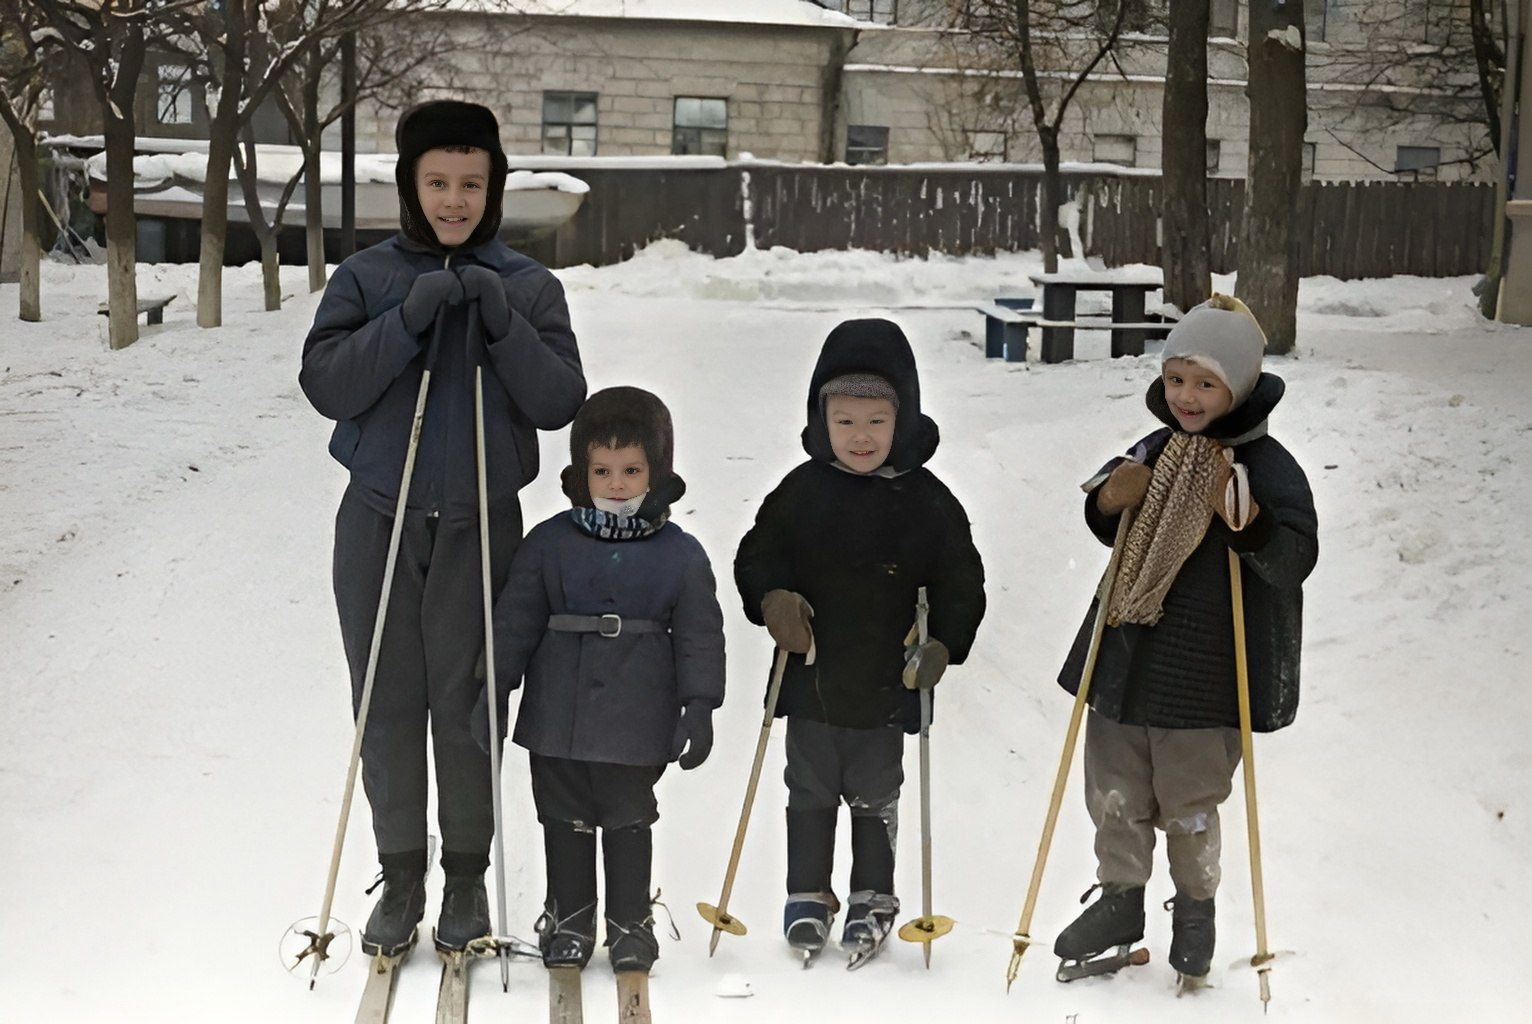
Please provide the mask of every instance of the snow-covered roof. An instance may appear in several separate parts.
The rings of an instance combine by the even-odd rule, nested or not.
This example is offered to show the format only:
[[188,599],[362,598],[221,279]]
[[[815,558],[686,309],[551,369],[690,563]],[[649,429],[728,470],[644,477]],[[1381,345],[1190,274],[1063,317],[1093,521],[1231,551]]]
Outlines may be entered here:
[[868,27],[865,23],[842,13],[828,10],[809,0],[449,0],[448,7],[487,12],[517,12],[534,16],[708,22],[850,29]]

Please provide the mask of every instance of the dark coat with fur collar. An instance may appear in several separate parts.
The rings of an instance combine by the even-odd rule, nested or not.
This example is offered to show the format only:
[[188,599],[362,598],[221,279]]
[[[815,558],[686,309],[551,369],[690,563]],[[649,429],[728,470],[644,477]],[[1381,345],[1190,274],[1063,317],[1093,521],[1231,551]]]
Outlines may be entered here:
[[[936,425],[921,413],[914,357],[903,334],[889,321],[861,320],[840,325],[826,341],[810,384],[804,445],[812,458],[791,471],[765,501],[737,553],[734,573],[748,619],[762,625],[761,600],[772,588],[799,592],[814,609],[815,663],[809,666],[803,655],[790,655],[776,712],[851,728],[899,726],[912,733],[919,728],[919,695],[902,687],[904,640],[914,622],[918,587],[928,587],[930,636],[948,646],[954,665],[966,659],[985,609],[983,569],[963,506],[924,464],[934,454],[938,439]],[[835,467],[818,396],[822,384],[845,373],[875,373],[890,381],[900,398],[889,465],[902,472],[895,476],[860,475]]]
[[[1131,624],[1105,629],[1088,700],[1096,712],[1124,724],[1174,728],[1238,726],[1238,717],[1228,550],[1238,551],[1241,561],[1253,729],[1270,732],[1292,723],[1298,706],[1302,616],[1302,584],[1318,559],[1317,521],[1310,489],[1301,467],[1278,441],[1264,433],[1234,446],[1235,458],[1247,467],[1251,492],[1261,511],[1247,529],[1235,534],[1216,515],[1205,537],[1185,563],[1164,599],[1164,615],[1154,627]],[[1282,397],[1284,386],[1279,377],[1263,372],[1249,401],[1205,430],[1208,437],[1237,441],[1261,426]],[[1177,426],[1164,397],[1162,380],[1151,385],[1146,404],[1167,427],[1142,439],[1132,454],[1152,467]],[[1078,689],[1096,613],[1094,600],[1058,679],[1071,695]],[[1085,498],[1086,523],[1105,545],[1113,543],[1119,519],[1100,514],[1094,488]],[[1125,459],[1117,457],[1101,469],[1104,475]]]

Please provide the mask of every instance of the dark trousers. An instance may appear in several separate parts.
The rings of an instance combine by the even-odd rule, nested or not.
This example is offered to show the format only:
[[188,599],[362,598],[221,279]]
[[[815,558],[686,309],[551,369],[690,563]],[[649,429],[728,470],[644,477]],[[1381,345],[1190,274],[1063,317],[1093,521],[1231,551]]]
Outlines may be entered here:
[[[425,740],[429,723],[437,781],[438,817],[444,853],[487,854],[493,835],[490,759],[471,737],[470,716],[484,681],[474,678],[474,667],[484,647],[482,574],[478,522],[455,523],[409,512],[403,526],[362,749],[362,772],[379,855],[426,849],[428,783]],[[393,520],[371,509],[353,489],[348,489],[337,512],[333,575],[343,641],[351,672],[354,713],[359,709]],[[514,503],[491,514],[491,594],[499,594],[521,536],[520,510]]]
[[601,828],[608,918],[624,925],[643,921],[648,915],[652,852],[651,825],[659,818],[654,789],[666,766],[632,766],[530,755],[530,774],[539,822],[543,825],[548,887],[544,905],[559,922],[590,907],[593,919],[596,894],[596,828]]
[[897,726],[869,729],[845,728],[789,716],[786,731],[787,766],[783,775],[788,788],[788,894],[830,892],[835,828],[840,802],[845,801],[851,812],[853,862],[850,891],[894,894],[894,860],[898,823],[898,802],[903,779],[903,730]]

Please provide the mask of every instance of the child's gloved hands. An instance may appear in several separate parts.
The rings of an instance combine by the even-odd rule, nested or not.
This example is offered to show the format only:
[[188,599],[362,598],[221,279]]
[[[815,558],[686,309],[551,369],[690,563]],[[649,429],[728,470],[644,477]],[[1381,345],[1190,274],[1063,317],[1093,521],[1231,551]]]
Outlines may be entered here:
[[406,328],[411,334],[418,335],[425,331],[434,321],[442,305],[454,305],[464,300],[464,286],[453,272],[443,269],[423,274],[416,278],[399,309]]
[[1096,499],[1097,507],[1103,515],[1112,516],[1139,506],[1147,493],[1152,474],[1150,467],[1138,462],[1130,460],[1123,462],[1113,469],[1107,479],[1097,490]]
[[810,622],[813,612],[807,601],[798,593],[782,589],[766,592],[762,600],[762,615],[769,632],[778,648],[793,653],[806,654],[812,649],[813,635]]
[[676,730],[672,746],[672,759],[677,760],[682,770],[692,770],[699,766],[707,759],[713,744],[713,732],[711,720],[712,709],[701,702],[693,701],[685,706]]
[[470,265],[458,272],[467,301],[477,302],[480,317],[492,341],[505,337],[510,331],[510,313],[501,276],[486,267]]
[[1250,491],[1246,467],[1236,461],[1233,449],[1225,447],[1222,451],[1225,467],[1215,478],[1206,497],[1208,504],[1233,532],[1241,532],[1255,519],[1260,510]]
[[906,662],[901,679],[905,688],[911,690],[928,690],[934,688],[944,673],[949,663],[950,655],[948,648],[939,640],[930,639],[905,649]]

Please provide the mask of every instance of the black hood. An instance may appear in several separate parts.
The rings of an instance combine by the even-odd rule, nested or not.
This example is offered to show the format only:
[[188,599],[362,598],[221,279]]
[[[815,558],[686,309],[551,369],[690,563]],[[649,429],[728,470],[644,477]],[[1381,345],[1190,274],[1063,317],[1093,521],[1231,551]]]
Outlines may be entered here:
[[893,387],[899,399],[892,450],[885,464],[900,472],[921,467],[932,457],[939,443],[938,425],[921,413],[918,373],[910,343],[897,325],[885,319],[860,319],[843,322],[831,331],[823,345],[811,379],[807,403],[807,424],[802,435],[804,449],[813,459],[829,462],[835,461],[819,396],[820,389],[833,378],[852,373],[874,374],[887,380]]
[[[1281,400],[1285,392],[1285,383],[1282,378],[1268,372],[1262,372],[1250,396],[1242,404],[1208,426],[1202,433],[1215,440],[1224,441],[1245,435],[1265,421]],[[1146,394],[1146,406],[1157,418],[1175,431],[1181,429],[1166,399],[1163,377],[1157,377],[1150,385]]]
[[501,225],[504,187],[508,171],[508,161],[500,143],[498,124],[492,112],[482,105],[453,100],[435,100],[416,105],[402,114],[396,129],[396,146],[399,156],[396,165],[396,183],[399,195],[401,232],[417,246],[443,255],[449,250],[441,245],[423,212],[414,182],[415,166],[420,156],[431,149],[452,146],[471,146],[485,150],[490,154],[491,170],[487,185],[485,212],[469,238],[458,249],[473,249],[496,237]]

